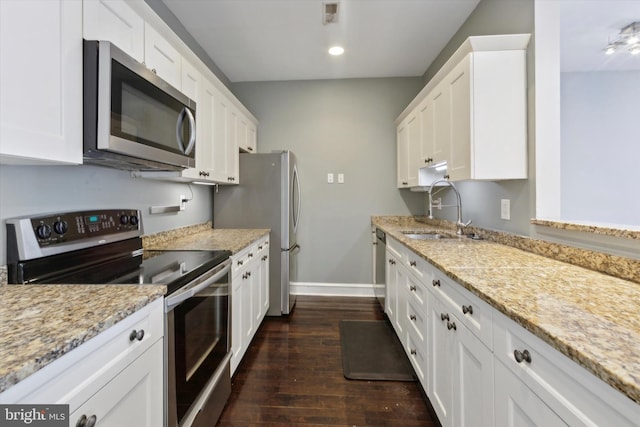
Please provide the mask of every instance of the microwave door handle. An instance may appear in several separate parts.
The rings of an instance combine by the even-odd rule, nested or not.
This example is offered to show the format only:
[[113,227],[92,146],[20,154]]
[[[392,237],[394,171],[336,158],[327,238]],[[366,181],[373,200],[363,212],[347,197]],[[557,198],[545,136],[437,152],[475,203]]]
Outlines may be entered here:
[[[196,135],[195,122],[193,115],[190,110],[185,106],[180,113],[177,120],[176,127],[176,138],[179,149],[185,154],[189,155],[193,149],[195,144]],[[184,146],[184,142],[181,135],[181,128],[186,116],[189,124],[190,134],[188,143],[186,149]]]

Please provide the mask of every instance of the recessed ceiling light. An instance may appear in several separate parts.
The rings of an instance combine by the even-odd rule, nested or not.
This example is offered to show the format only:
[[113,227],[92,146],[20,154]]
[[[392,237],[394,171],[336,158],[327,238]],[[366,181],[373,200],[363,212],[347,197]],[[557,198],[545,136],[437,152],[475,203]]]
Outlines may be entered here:
[[328,53],[334,56],[338,56],[343,54],[344,52],[344,48],[340,46],[334,46],[330,48],[329,47]]

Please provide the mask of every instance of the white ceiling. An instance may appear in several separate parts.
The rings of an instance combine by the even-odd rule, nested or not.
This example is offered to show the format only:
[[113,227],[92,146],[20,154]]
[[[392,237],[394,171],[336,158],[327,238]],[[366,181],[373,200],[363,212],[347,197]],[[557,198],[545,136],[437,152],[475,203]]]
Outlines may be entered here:
[[611,55],[605,55],[604,51],[610,39],[614,39],[619,33],[622,28],[633,22],[640,22],[640,0],[563,0],[561,8],[560,22],[561,28],[560,42],[561,50],[561,71],[639,70],[640,70],[640,55],[631,55],[624,48]]
[[[339,23],[322,25],[323,0],[162,0],[219,67],[232,82],[381,77],[421,76],[476,6],[479,0],[339,0]],[[344,55],[337,57],[328,56],[327,49],[334,44],[341,44],[345,49]]]

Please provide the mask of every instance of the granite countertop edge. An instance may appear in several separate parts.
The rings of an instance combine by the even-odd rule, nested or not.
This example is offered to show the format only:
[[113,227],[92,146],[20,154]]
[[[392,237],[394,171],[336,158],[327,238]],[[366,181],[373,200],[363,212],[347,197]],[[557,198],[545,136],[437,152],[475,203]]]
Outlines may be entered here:
[[[533,334],[635,402],[640,404],[640,378],[638,369],[628,370],[628,360],[615,360],[616,355],[604,360],[593,357],[588,347],[594,343],[567,340],[573,333],[568,327],[564,330],[562,317],[555,322],[546,317],[542,321],[534,315],[530,316],[518,303],[513,305],[509,303],[513,296],[502,298],[499,290],[490,295],[482,291],[488,289],[484,282],[480,284],[480,279],[494,273],[498,267],[510,272],[504,275],[516,278],[518,274],[531,274],[532,266],[518,266],[519,254],[538,263],[534,269],[550,274],[561,271],[566,275],[574,274],[635,288],[640,296],[640,284],[613,277],[570,264],[527,252],[517,248],[498,243],[482,240],[478,242],[467,238],[440,241],[436,240],[422,241],[411,240],[403,235],[402,231],[437,231],[455,234],[455,228],[445,221],[416,221],[411,217],[396,217],[372,216],[370,224],[384,231],[466,289]],[[473,268],[463,265],[453,265],[430,249],[440,245],[440,251],[449,243],[458,245],[471,245],[480,243],[485,251],[489,251],[493,248],[499,252],[503,264],[499,267],[491,266]],[[626,338],[625,346],[639,346],[629,342],[640,333],[637,329],[632,332],[632,338]],[[640,316],[636,316],[632,326],[640,326]],[[567,332],[564,339],[555,331]],[[614,322],[620,316],[611,316]]]
[[[0,297],[3,301],[0,306],[0,317],[5,319],[10,315],[13,322],[2,321],[0,328],[0,352],[4,366],[0,366],[0,393],[28,377],[157,299],[164,297],[166,290],[165,285],[154,285],[136,286],[136,293],[123,290],[127,285],[13,285],[0,287]],[[33,349],[28,336],[23,329],[31,327],[35,328],[44,324],[56,324],[59,329],[47,335],[38,345],[48,347],[45,349]],[[16,311],[16,307],[24,308],[34,300],[33,291],[38,291],[38,297],[47,296],[47,301],[18,316],[11,316],[11,311]],[[70,305],[80,300],[90,300],[97,303],[90,308],[76,311]],[[14,328],[16,322],[20,323],[22,327]],[[76,323],[81,323],[82,327],[75,327]],[[26,349],[25,353],[20,354],[20,350]]]

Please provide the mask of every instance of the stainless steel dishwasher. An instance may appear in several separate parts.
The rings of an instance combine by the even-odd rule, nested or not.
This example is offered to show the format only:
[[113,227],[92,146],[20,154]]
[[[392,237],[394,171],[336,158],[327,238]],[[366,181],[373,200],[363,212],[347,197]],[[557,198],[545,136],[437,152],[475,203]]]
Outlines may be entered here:
[[374,242],[375,254],[375,268],[374,289],[374,293],[378,301],[383,312],[385,312],[386,282],[386,236],[385,232],[376,227],[375,235],[376,234]]

